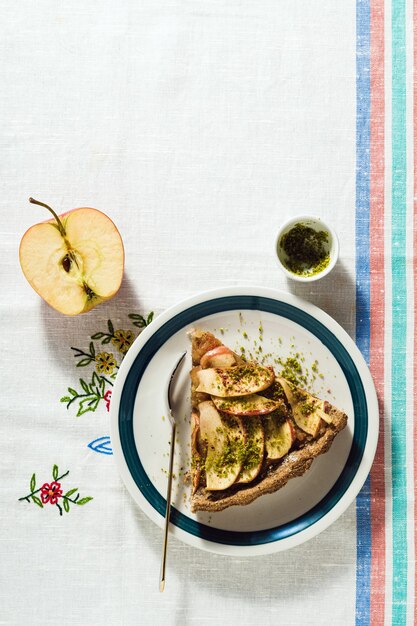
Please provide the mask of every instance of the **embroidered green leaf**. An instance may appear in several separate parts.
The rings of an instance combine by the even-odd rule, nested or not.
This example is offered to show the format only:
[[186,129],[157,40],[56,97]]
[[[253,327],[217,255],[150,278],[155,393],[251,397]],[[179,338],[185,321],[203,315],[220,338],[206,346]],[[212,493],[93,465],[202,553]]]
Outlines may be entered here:
[[154,313],[155,312],[151,311],[146,318],[140,314],[132,313],[134,314],[129,314],[128,317],[133,320],[133,325],[139,328],[143,328],[149,325],[152,321],[154,317]]
[[80,402],[78,411],[76,416],[80,416],[88,412],[94,412],[97,408],[101,398],[96,395],[90,395],[83,398]]
[[90,387],[95,387],[97,395],[101,396],[102,397],[104,393],[105,385],[105,381],[104,377],[99,377],[96,372],[94,372],[92,378],[92,384]]
[[63,396],[65,397],[61,397],[60,402],[64,403],[64,402],[66,403],[70,401],[72,399],[68,396]]
[[[89,393],[90,391],[88,384],[82,379],[80,377],[79,381],[82,388],[86,393]],[[77,393],[76,395],[78,395]]]
[[68,388],[69,393],[74,396],[77,396],[78,395],[76,390],[75,390],[72,388]]
[[114,327],[112,322],[109,318],[108,322],[108,326],[109,332],[112,336],[114,333]]
[[107,336],[102,342],[102,344],[106,344],[110,343],[110,342],[112,338],[111,336]]
[[77,363],[77,367],[83,367],[88,365],[93,359],[89,357],[83,359]]
[[93,342],[90,342],[90,352],[93,357],[95,357],[95,348]]
[[98,340],[104,337],[106,335],[102,332],[98,332],[91,336],[91,339]]
[[30,490],[32,493],[35,489],[36,485],[36,477],[35,473],[34,473],[31,478],[30,485]]
[[32,497],[33,502],[39,506],[41,508],[43,508],[43,504],[40,499],[40,498],[34,495],[30,496]]
[[77,504],[80,505],[84,505],[93,499],[93,497],[84,497],[77,501]]
[[63,506],[65,511],[68,512],[69,512],[69,508],[70,509],[68,500],[64,499],[63,500]]
[[129,318],[133,320],[134,320],[133,325],[139,328],[143,328],[147,326],[147,322],[143,316],[139,314],[129,314]]
[[58,477],[58,466],[54,464],[52,471],[52,475],[55,481]]
[[75,493],[78,489],[79,488],[74,488],[70,490],[65,494],[64,498],[65,497],[69,497]]
[[98,388],[100,387],[100,378],[95,371],[92,376],[91,386],[94,387],[94,386]]

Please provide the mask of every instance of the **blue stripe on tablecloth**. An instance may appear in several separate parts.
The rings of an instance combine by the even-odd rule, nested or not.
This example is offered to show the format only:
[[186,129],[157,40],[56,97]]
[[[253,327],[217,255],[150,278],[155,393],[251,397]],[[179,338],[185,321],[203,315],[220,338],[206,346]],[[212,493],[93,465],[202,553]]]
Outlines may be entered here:
[[[370,213],[370,0],[357,0],[356,7],[356,171],[356,342],[368,364],[369,363],[370,335],[370,237],[369,229]],[[369,625],[370,619],[371,524],[370,513],[370,481],[369,476],[356,501],[357,527],[357,563],[356,586],[356,626]]]
[[393,552],[392,603],[392,624],[406,624],[407,596],[407,509],[406,474],[406,405],[407,389],[406,366],[407,318],[406,242],[406,47],[406,23],[405,0],[392,0],[392,243],[392,373],[391,390],[392,406],[392,429],[391,434],[393,522],[392,530]]

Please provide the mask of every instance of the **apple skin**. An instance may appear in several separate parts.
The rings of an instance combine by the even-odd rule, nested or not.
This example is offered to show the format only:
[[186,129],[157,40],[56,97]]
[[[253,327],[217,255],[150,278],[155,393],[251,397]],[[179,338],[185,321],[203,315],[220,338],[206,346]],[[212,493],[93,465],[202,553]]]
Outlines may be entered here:
[[225,346],[219,346],[211,350],[210,350],[203,355],[201,359],[200,364],[202,368],[215,367],[231,367],[236,364],[236,360],[234,355],[232,351]]
[[[112,220],[105,214],[97,209],[90,207],[80,207],[62,213],[58,217],[62,224],[66,225],[69,219],[80,212],[88,213],[89,217],[101,218],[106,224],[110,225],[119,247],[119,255],[116,283],[109,293],[100,294],[98,293],[91,297],[86,297],[82,305],[73,310],[69,310],[64,306],[56,301],[54,297],[54,285],[52,284],[47,288],[43,285],[39,285],[38,281],[34,280],[33,274],[30,267],[31,263],[28,259],[28,246],[31,240],[36,238],[36,229],[43,225],[48,224],[55,226],[57,222],[54,218],[45,220],[29,227],[24,234],[21,240],[19,248],[19,260],[24,274],[29,283],[36,293],[50,305],[54,309],[66,315],[72,316],[87,312],[99,304],[114,297],[120,288],[124,271],[124,248],[122,239],[116,226]],[[59,233],[62,240],[66,239]],[[56,234],[60,229],[54,229]],[[92,234],[94,238],[94,232]]]

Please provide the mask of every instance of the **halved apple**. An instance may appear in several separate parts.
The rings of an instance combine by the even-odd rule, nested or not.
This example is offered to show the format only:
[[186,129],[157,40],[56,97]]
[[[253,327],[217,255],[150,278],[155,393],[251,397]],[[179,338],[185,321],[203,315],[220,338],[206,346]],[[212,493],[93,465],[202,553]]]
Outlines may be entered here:
[[224,368],[231,367],[236,365],[236,360],[235,356],[231,350],[225,346],[222,345],[210,350],[203,355],[201,359],[200,364],[203,369],[210,367],[217,367]]
[[198,405],[200,416],[200,434],[202,439],[206,441],[207,447],[207,453],[205,461],[206,483],[206,489],[215,491],[227,489],[235,482],[242,468],[242,464],[245,441],[245,435],[240,418],[232,416],[221,416],[211,401],[205,401]]
[[273,461],[278,460],[287,454],[290,450],[295,440],[295,431],[290,419],[283,420],[278,414],[271,414],[264,418],[265,440],[266,460]]
[[246,438],[245,443],[245,452],[241,472],[236,482],[240,484],[252,482],[257,477],[262,467],[264,455],[265,440],[264,431],[261,420],[257,417],[252,419],[243,421]]
[[25,277],[36,292],[51,306],[59,312],[69,315],[75,315],[88,311],[101,302],[109,299],[116,294],[121,284],[124,266],[124,251],[121,237],[113,221],[103,213],[94,208],[80,208],[58,216],[50,207],[30,198],[31,202],[45,207],[53,214],[54,219],[35,225],[28,229],[21,240],[19,252],[20,263]]
[[281,403],[256,394],[253,394],[241,397],[225,398],[213,396],[211,398],[214,404],[218,410],[228,414],[243,416],[254,416],[265,415],[274,411],[280,407]]
[[233,397],[254,394],[267,388],[274,381],[274,374],[272,369],[266,367],[250,364],[227,368],[213,368],[203,369],[197,373],[199,380],[198,392],[204,392],[219,397]]

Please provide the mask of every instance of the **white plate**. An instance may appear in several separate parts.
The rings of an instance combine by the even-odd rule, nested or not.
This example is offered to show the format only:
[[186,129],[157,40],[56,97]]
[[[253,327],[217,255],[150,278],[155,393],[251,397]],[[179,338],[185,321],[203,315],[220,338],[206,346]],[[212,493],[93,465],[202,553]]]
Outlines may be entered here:
[[[268,289],[250,287],[221,289],[197,295],[171,308],[154,320],[135,341],[121,365],[112,395],[111,412],[113,450],[120,473],[132,496],[149,518],[162,527],[164,519],[170,430],[167,414],[166,388],[170,372],[183,351],[188,350],[187,361],[180,370],[175,388],[176,404],[175,409],[179,424],[176,454],[171,531],[175,536],[193,546],[218,553],[236,555],[258,555],[283,550],[308,540],[326,528],[340,516],[354,499],[365,481],[374,458],[378,435],[378,409],[375,389],[368,369],[356,345],[336,321],[316,307],[294,296]],[[284,359],[298,351],[305,359],[304,365],[312,376],[311,364],[317,359],[320,374],[313,383],[313,390],[321,397],[330,401],[348,414],[348,426],[337,436],[329,452],[314,460],[312,467],[304,476],[293,479],[277,493],[263,496],[248,506],[230,508],[218,513],[190,513],[189,488],[184,484],[181,474],[189,468],[190,458],[189,392],[190,346],[187,332],[195,326],[215,332],[230,348],[256,351],[262,345],[262,354],[254,354],[258,359],[267,354],[266,362],[276,366],[274,359],[280,357]]]

